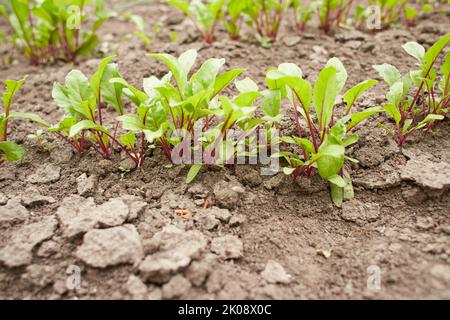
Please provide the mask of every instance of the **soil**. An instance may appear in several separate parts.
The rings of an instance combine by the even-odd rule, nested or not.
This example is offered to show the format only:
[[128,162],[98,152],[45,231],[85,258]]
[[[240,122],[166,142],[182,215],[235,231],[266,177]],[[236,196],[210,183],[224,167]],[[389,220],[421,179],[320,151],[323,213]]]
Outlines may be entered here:
[[[26,138],[39,127],[27,122],[16,122],[11,126],[12,139],[27,148],[27,155],[18,163],[1,165],[0,173],[0,299],[15,299],[330,299],[450,298],[450,122],[447,118],[427,135],[417,134],[401,149],[377,125],[378,121],[391,125],[383,114],[367,122],[357,131],[361,138],[348,154],[361,162],[349,167],[355,185],[355,198],[338,209],[332,205],[327,187],[318,177],[293,179],[280,173],[274,176],[260,176],[258,167],[243,165],[230,169],[203,171],[190,186],[185,183],[186,167],[171,167],[159,147],[150,154],[141,170],[124,170],[130,163],[118,154],[111,160],[103,160],[93,151],[80,158],[58,139],[48,137],[53,147],[48,151]],[[199,49],[199,61],[212,57],[227,58],[226,68],[245,67],[247,75],[263,85],[265,70],[284,62],[294,62],[301,66],[307,78],[314,79],[329,58],[335,56],[341,59],[349,74],[349,85],[377,76],[371,65],[383,63],[395,64],[403,74],[415,64],[403,51],[401,45],[408,41],[417,41],[427,47],[450,29],[450,13],[447,6],[443,13],[433,13],[421,18],[413,28],[398,27],[375,34],[339,29],[327,37],[312,25],[301,35],[286,27],[282,30],[278,42],[267,49],[259,46],[248,33],[241,42],[230,42],[221,29],[218,34],[219,41],[208,47],[199,40],[192,25],[178,12],[156,3],[131,7],[130,11],[143,16],[150,26],[159,21],[165,25],[152,43],[150,50],[178,55],[189,48]],[[50,98],[53,81],[62,82],[68,71],[75,67],[90,76],[101,59],[82,60],[75,65],[60,62],[55,65],[34,67],[16,52],[13,64],[0,67],[0,79],[29,77],[16,99],[15,108],[34,112],[55,123],[63,114]],[[162,64],[145,56],[146,50],[138,39],[126,35],[134,26],[118,17],[101,28],[102,48],[116,53],[122,75],[132,84],[140,87],[142,79],[151,75],[162,76],[167,70]],[[380,83],[357,104],[357,109],[378,105],[384,101],[384,86]],[[293,130],[292,115],[286,110],[285,134]],[[173,31],[177,32],[179,43],[170,42],[169,35]],[[377,288],[376,274],[379,270],[381,283]],[[0,27],[4,31],[7,25],[2,20]],[[79,270],[81,286],[76,285]]]

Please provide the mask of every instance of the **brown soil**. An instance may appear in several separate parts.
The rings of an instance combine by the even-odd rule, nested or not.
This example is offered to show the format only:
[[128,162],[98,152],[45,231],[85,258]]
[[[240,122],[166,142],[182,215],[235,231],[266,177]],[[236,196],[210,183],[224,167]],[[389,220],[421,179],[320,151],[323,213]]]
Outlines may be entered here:
[[[202,172],[192,186],[184,184],[187,168],[171,167],[158,148],[147,158],[142,170],[120,170],[129,163],[118,155],[111,161],[103,160],[93,151],[81,159],[56,138],[51,151],[43,150],[25,138],[38,127],[25,122],[15,122],[11,128],[13,140],[26,146],[27,155],[21,162],[0,166],[0,246],[4,251],[17,243],[17,252],[28,251],[32,256],[16,268],[0,262],[0,299],[57,299],[61,298],[100,299],[156,298],[255,299],[295,299],[450,298],[450,185],[431,190],[418,180],[407,178],[402,173],[409,162],[425,158],[423,169],[427,174],[437,162],[450,163],[450,120],[446,120],[427,135],[416,135],[401,151],[376,124],[387,121],[382,114],[359,128],[360,140],[349,154],[361,161],[350,168],[355,187],[355,200],[345,203],[342,209],[333,207],[327,187],[317,177],[293,179],[280,174],[273,177],[260,176],[257,168],[247,166]],[[288,29],[282,31],[278,42],[269,49],[262,48],[248,35],[240,43],[228,41],[223,32],[218,34],[219,41],[208,47],[195,38],[195,31],[181,15],[159,4],[132,7],[131,12],[144,16],[151,25],[159,20],[166,25],[152,44],[152,51],[179,54],[191,47],[199,50],[199,61],[212,57],[225,57],[227,62],[226,68],[245,67],[248,76],[263,84],[265,70],[284,62],[294,62],[301,66],[306,77],[313,79],[330,57],[335,56],[342,60],[349,74],[349,85],[377,76],[372,64],[392,63],[405,73],[415,62],[402,51],[401,45],[408,41],[417,41],[428,47],[450,29],[450,12],[423,17],[412,30],[400,26],[385,32],[370,34],[338,29],[333,35],[325,36],[312,26],[301,36]],[[57,210],[65,198],[77,194],[77,178],[84,173],[98,178],[98,184],[91,194],[97,205],[128,195],[134,195],[147,206],[134,218],[129,218],[128,223],[135,226],[144,250],[133,263],[126,259],[107,267],[93,267],[94,263],[81,259],[78,250],[87,239],[81,234],[68,238]],[[76,67],[89,76],[95,70],[99,59],[82,60],[76,66],[61,63],[51,66],[37,67],[29,66],[20,54],[12,66],[0,67],[0,79],[17,79],[28,74],[27,81],[17,97],[15,108],[34,112],[55,123],[62,114],[51,98],[52,82],[62,82],[68,71]],[[150,75],[162,76],[167,70],[162,64],[145,56],[145,50],[137,38],[123,38],[133,27],[128,23],[117,18],[101,29],[104,49],[116,46],[121,74],[132,84],[140,87],[142,79]],[[169,247],[176,252],[199,236],[198,231],[207,242],[187,262],[162,279],[155,280],[139,267],[141,259],[152,254],[158,255]],[[81,289],[71,290],[66,289],[67,269],[71,264],[81,267]],[[384,86],[380,84],[360,101],[358,108],[377,105],[383,101]],[[237,249],[237,259],[220,256],[220,236],[234,235],[243,243],[243,251],[238,242],[229,244],[228,255]],[[231,220],[219,221],[211,209],[203,210],[204,200],[219,207],[228,206]],[[177,226],[180,242],[172,246],[170,237],[157,241],[161,231],[169,225]],[[370,265],[381,269],[381,290],[369,290]],[[18,213],[19,202],[13,209],[6,207],[7,198],[21,200],[27,214]],[[264,270],[269,260],[276,260],[291,277],[278,270]],[[53,177],[39,171],[46,164],[52,164],[50,175],[60,170],[60,174]],[[177,31],[180,44],[169,42],[170,31]],[[176,215],[175,209],[188,209],[194,217]],[[17,218],[4,222],[1,217],[12,210]],[[40,238],[26,248],[22,245],[34,237]],[[53,197],[27,203],[26,198]],[[50,226],[50,235],[35,235]],[[286,121],[286,134],[292,129],[292,121]],[[56,218],[57,226],[52,227],[51,216]],[[115,244],[105,243],[105,251]],[[273,274],[281,279],[271,281]]]

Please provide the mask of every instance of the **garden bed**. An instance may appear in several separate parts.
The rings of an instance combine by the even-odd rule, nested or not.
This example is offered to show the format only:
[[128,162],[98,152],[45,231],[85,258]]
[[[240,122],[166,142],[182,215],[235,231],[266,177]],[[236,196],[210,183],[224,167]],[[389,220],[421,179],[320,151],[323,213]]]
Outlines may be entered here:
[[[293,178],[280,173],[274,176],[260,176],[258,166],[239,165],[234,168],[203,170],[190,185],[185,182],[188,168],[170,165],[160,148],[153,150],[140,169],[135,169],[127,159],[115,154],[112,160],[103,160],[93,150],[81,158],[58,139],[53,139],[51,150],[44,150],[26,138],[39,127],[29,122],[14,122],[12,139],[25,147],[28,154],[19,162],[0,166],[0,298],[67,299],[187,298],[192,299],[295,299],[450,298],[450,122],[448,117],[428,134],[416,133],[401,149],[376,123],[390,124],[385,115],[380,113],[356,130],[362,139],[350,149],[349,155],[360,161],[350,167],[356,198],[345,202],[341,209],[333,206],[327,185],[318,176]],[[148,4],[130,8],[131,12],[142,15],[151,25],[160,20],[165,25],[151,45],[151,51],[179,55],[188,49],[198,49],[200,63],[211,57],[226,58],[225,69],[246,68],[246,74],[263,86],[266,69],[291,61],[301,66],[306,79],[314,79],[330,57],[338,57],[347,68],[350,86],[369,78],[379,79],[372,65],[386,63],[396,65],[403,74],[416,62],[402,51],[401,45],[413,40],[429,47],[450,29],[450,13],[433,13],[421,18],[413,28],[399,27],[375,34],[335,29],[331,35],[324,35],[312,25],[301,35],[288,28],[281,30],[278,42],[265,49],[249,37],[240,42],[229,41],[223,31],[219,32],[218,41],[209,46],[196,37],[194,27],[179,13],[160,4]],[[63,114],[51,98],[53,82],[62,82],[69,71],[75,67],[87,74],[93,74],[101,59],[82,60],[75,65],[60,63],[48,66],[31,67],[21,55],[16,54],[12,65],[0,67],[0,79],[17,79],[29,75],[15,102],[18,110],[34,112],[54,124]],[[168,70],[162,63],[148,57],[142,43],[134,37],[123,39],[133,25],[115,18],[101,28],[102,48],[113,48],[117,44],[117,61],[124,78],[140,89],[143,77],[164,75]],[[365,94],[356,107],[363,108],[380,105],[384,100],[385,85],[380,82],[373,90]],[[82,288],[68,290],[67,283],[80,267]],[[377,268],[381,271],[381,286],[378,291],[367,285]],[[296,129],[287,115],[282,129],[288,134]],[[179,43],[170,42],[169,33],[177,31]],[[79,212],[85,212],[82,220],[75,217]]]

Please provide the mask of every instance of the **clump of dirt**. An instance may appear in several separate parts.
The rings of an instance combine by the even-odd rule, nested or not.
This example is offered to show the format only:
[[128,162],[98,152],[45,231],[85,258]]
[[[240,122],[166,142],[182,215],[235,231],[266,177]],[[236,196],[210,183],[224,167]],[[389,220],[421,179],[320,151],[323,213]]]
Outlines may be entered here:
[[[450,201],[448,169],[450,165],[450,123],[447,119],[426,136],[418,134],[400,150],[377,126],[377,121],[389,124],[384,115],[378,115],[359,129],[360,140],[349,154],[361,162],[349,168],[354,181],[356,198],[339,209],[332,206],[327,187],[318,177],[293,179],[283,175],[261,176],[256,167],[243,165],[235,168],[201,173],[193,184],[185,185],[186,168],[164,166],[169,163],[158,148],[146,160],[142,170],[123,170],[126,159],[102,160],[93,151],[81,159],[59,140],[51,139],[52,150],[43,150],[25,138],[38,127],[25,121],[12,124],[12,138],[25,146],[28,152],[22,162],[0,166],[0,298],[67,299],[173,299],[180,298],[203,299],[432,298],[449,298],[450,274]],[[218,41],[209,47],[201,43],[187,20],[160,4],[133,7],[132,12],[140,14],[151,24],[161,20],[166,26],[152,44],[152,51],[179,54],[189,48],[199,49],[200,61],[210,57],[227,58],[227,68],[246,67],[246,74],[263,84],[265,70],[284,62],[294,62],[301,66],[307,78],[314,79],[326,61],[333,56],[339,57],[347,68],[351,85],[369,78],[378,78],[372,64],[393,63],[404,73],[415,63],[402,52],[401,43],[414,40],[428,46],[449,30],[449,14],[434,14],[421,20],[411,30],[402,27],[374,34],[339,29],[329,37],[312,28],[298,35],[287,27],[277,43],[267,50],[252,41],[230,42],[220,30]],[[31,66],[19,55],[15,64],[0,68],[0,79],[29,76],[15,104],[20,110],[36,112],[47,120],[56,122],[62,114],[50,97],[53,81],[61,82],[70,69],[77,68],[90,75],[97,66],[99,59],[81,61],[75,65],[60,64],[38,68]],[[103,48],[117,42],[118,63],[122,74],[131,84],[139,86],[143,77],[151,75],[161,76],[167,71],[162,64],[145,56],[145,48],[136,38],[119,42],[131,27],[130,23],[116,19],[102,29]],[[355,107],[362,108],[376,105],[383,101],[385,87],[380,84]],[[169,32],[178,32],[180,43],[169,42]],[[368,285],[379,270],[380,287]],[[283,130],[290,132],[289,124]]]

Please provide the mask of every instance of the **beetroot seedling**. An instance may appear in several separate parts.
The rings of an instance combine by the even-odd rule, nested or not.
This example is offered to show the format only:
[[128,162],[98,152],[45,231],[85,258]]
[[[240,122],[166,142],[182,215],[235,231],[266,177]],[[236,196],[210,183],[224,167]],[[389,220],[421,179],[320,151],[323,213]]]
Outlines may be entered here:
[[124,85],[120,83],[110,81],[121,77],[116,64],[110,63],[113,57],[108,57],[103,60],[90,80],[79,70],[72,70],[66,77],[64,84],[54,84],[52,95],[57,105],[67,112],[63,119],[56,125],[49,128],[48,132],[53,132],[70,144],[81,157],[87,149],[92,148],[105,158],[111,158],[115,145],[128,155],[137,166],[141,165],[144,157],[145,141],[140,144],[140,150],[136,151],[136,137],[131,132],[117,138],[117,122],[112,130],[106,127],[104,121],[104,102],[113,107],[118,115],[124,115],[123,91]]
[[[415,42],[409,42],[403,45],[404,50],[418,61],[420,69],[411,71],[407,74],[402,76],[396,67],[388,64],[376,65],[374,67],[387,84],[389,86],[389,90],[386,95],[387,102],[384,107],[385,111],[395,121],[395,132],[383,126],[391,135],[393,135],[400,146],[404,144],[410,134],[418,130],[423,129],[426,131],[430,130],[437,121],[444,119],[445,114],[449,114],[449,105],[450,101],[449,92],[450,62],[450,53],[447,53],[440,69],[442,75],[439,82],[437,72],[434,67],[440,54],[450,42],[450,33],[439,40],[425,52],[424,47]],[[414,94],[410,96],[410,90],[414,90]]]
[[301,32],[305,31],[307,23],[312,19],[313,15],[316,11],[316,10],[318,3],[313,1],[308,4],[305,4],[305,2],[301,0],[293,0],[292,3],[294,15],[294,17],[296,25],[296,31]]
[[340,27],[344,23],[345,23],[350,13],[353,0],[319,0],[318,3],[318,10],[317,8],[321,28],[325,33],[329,33],[333,27]]
[[263,43],[270,41],[272,42],[276,40],[281,24],[284,18],[284,16],[290,5],[290,0],[255,0],[243,11],[249,18],[249,24],[256,32],[259,37],[259,40]]
[[[236,69],[221,73],[219,72],[225,63],[225,59],[207,59],[199,69],[191,75],[191,70],[197,59],[197,52],[189,49],[178,58],[172,56],[168,54],[151,54],[150,57],[159,59],[167,65],[170,72],[160,79],[153,76],[144,80],[144,92],[124,83],[129,90],[128,94],[138,107],[137,112],[118,117],[125,129],[144,133],[148,142],[154,145],[160,145],[167,159],[175,164],[193,164],[188,175],[188,182],[195,178],[203,165],[216,165],[215,159],[219,158],[225,162],[231,155],[229,150],[236,145],[230,145],[226,138],[226,134],[229,129],[238,128],[244,132],[250,132],[259,122],[253,120],[252,115],[256,108],[251,104],[261,94],[252,91],[253,86],[246,86],[247,82],[236,82],[241,93],[233,99],[220,96],[221,92],[230,86],[243,69]],[[197,152],[199,147],[202,151],[199,159],[195,159],[193,155]],[[118,78],[112,81],[123,81]]]
[[228,0],[225,7],[222,11],[221,17],[223,24],[229,35],[230,39],[235,40],[239,40],[240,36],[241,27],[243,23],[244,17],[243,13],[246,8],[252,4],[252,0]]
[[80,29],[89,16],[85,6],[89,1],[71,0],[66,1],[48,0],[43,1],[9,0],[8,15],[6,10],[3,12],[8,19],[14,31],[13,39],[17,46],[21,48],[32,64],[36,65],[53,61],[58,59],[62,59],[68,61],[74,61],[79,55],[90,55],[98,44],[99,39],[96,33],[99,27],[114,14],[105,10],[103,4],[103,0],[96,0],[95,12],[91,17],[95,20],[90,31]]
[[224,0],[194,0],[190,1],[184,0],[167,0],[168,4],[177,8],[192,20],[197,29],[201,34],[204,41],[209,44],[213,43],[215,39],[214,35],[224,2]]
[[[375,84],[376,80],[367,80],[348,90],[344,95],[344,100],[347,104],[346,110],[341,117],[335,107],[335,100],[344,87],[347,79],[347,73],[341,62],[336,58],[331,58],[318,76],[313,87],[308,80],[303,79],[301,69],[295,65],[287,64],[280,65],[277,69],[270,69],[267,73],[266,82],[270,90],[279,92],[282,98],[287,98],[292,106],[296,125],[296,135],[283,137],[279,140],[284,144],[290,144],[298,148],[300,152],[284,150],[273,156],[285,158],[289,166],[282,169],[285,173],[295,177],[301,174],[311,175],[315,169],[322,178],[330,183],[332,200],[337,206],[341,205],[343,199],[353,194],[350,176],[344,168],[345,160],[357,161],[346,156],[345,152],[347,147],[357,142],[359,136],[351,132],[355,126],[375,113],[383,112],[381,108],[374,107],[355,113],[350,112],[355,101],[365,91]],[[306,124],[304,128],[301,122],[302,117]]]
[[6,88],[4,93],[2,95],[3,109],[3,113],[0,114],[0,164],[6,161],[18,161],[24,156],[25,150],[17,144],[8,140],[8,124],[13,119],[19,118],[31,120],[45,125],[49,125],[38,116],[32,113],[16,112],[12,112],[11,109],[15,95],[24,83],[25,79],[16,81],[14,80],[6,80],[3,82]]

